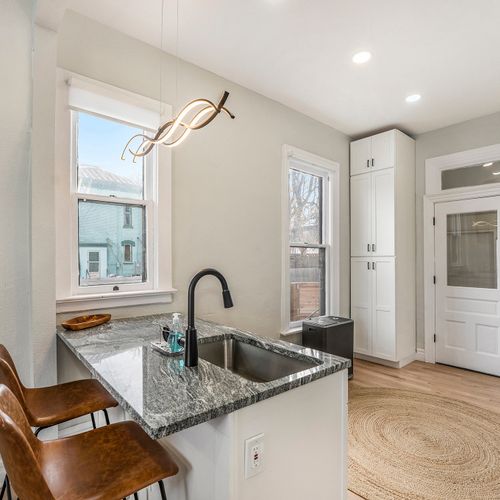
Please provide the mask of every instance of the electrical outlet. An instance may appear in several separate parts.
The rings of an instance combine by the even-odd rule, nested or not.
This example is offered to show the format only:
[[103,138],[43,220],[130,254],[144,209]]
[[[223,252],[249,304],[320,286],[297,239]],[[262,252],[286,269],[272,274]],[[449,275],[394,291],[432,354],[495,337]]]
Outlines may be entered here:
[[260,434],[245,440],[245,479],[250,478],[262,472],[264,463],[264,434]]

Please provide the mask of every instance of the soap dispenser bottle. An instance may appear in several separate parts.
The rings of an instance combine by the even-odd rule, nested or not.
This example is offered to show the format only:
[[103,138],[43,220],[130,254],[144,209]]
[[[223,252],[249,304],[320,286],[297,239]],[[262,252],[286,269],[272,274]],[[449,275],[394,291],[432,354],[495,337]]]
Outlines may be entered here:
[[178,352],[182,350],[182,346],[178,343],[182,335],[182,328],[180,316],[180,313],[173,313],[172,331],[169,337],[170,348],[174,352]]

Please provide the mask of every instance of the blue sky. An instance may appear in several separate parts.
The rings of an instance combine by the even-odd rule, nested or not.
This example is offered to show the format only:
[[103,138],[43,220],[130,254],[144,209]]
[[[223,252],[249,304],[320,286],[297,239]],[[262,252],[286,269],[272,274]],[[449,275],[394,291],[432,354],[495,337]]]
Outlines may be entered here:
[[139,158],[134,165],[131,155],[127,154],[125,160],[121,160],[121,156],[123,149],[130,138],[137,133],[142,133],[142,130],[137,128],[81,112],[79,112],[79,137],[78,144],[79,164],[97,166],[116,174],[130,178],[140,182],[142,178],[142,163]]

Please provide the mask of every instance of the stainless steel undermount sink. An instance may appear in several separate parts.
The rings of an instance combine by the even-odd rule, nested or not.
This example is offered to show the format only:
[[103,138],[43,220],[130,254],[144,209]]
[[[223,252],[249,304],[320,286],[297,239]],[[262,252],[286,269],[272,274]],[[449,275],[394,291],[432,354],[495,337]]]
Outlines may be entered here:
[[228,338],[217,341],[198,344],[199,357],[211,363],[228,370],[246,379],[256,382],[268,382],[318,366],[316,362],[298,359],[282,354],[267,350],[235,338]]

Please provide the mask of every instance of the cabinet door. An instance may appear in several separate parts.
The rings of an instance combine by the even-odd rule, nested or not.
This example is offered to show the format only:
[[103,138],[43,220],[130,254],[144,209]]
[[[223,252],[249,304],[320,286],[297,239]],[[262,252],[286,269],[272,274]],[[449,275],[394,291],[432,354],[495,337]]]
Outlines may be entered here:
[[392,360],[396,360],[396,343],[395,320],[395,260],[393,256],[392,258],[374,258],[371,271],[372,277],[372,352],[373,356]]
[[377,170],[396,166],[395,165],[395,131],[389,131],[372,136],[371,149],[371,157],[374,161],[370,163],[372,165],[371,170]]
[[372,232],[372,201],[371,174],[365,174],[351,177],[351,256],[366,256],[371,254]]
[[394,241],[395,235],[395,225],[394,200],[395,196],[394,185],[394,169],[387,169],[371,173],[372,179],[372,238],[372,255],[381,256],[395,256],[395,245]]
[[372,271],[369,269],[370,263],[369,259],[353,259],[351,262],[351,315],[354,322],[354,351],[358,353],[367,354],[371,354],[372,306]]
[[372,155],[371,152],[371,137],[366,138],[351,142],[350,146],[351,154],[350,159],[350,163],[351,175],[359,174],[366,172],[370,170],[371,160]]

